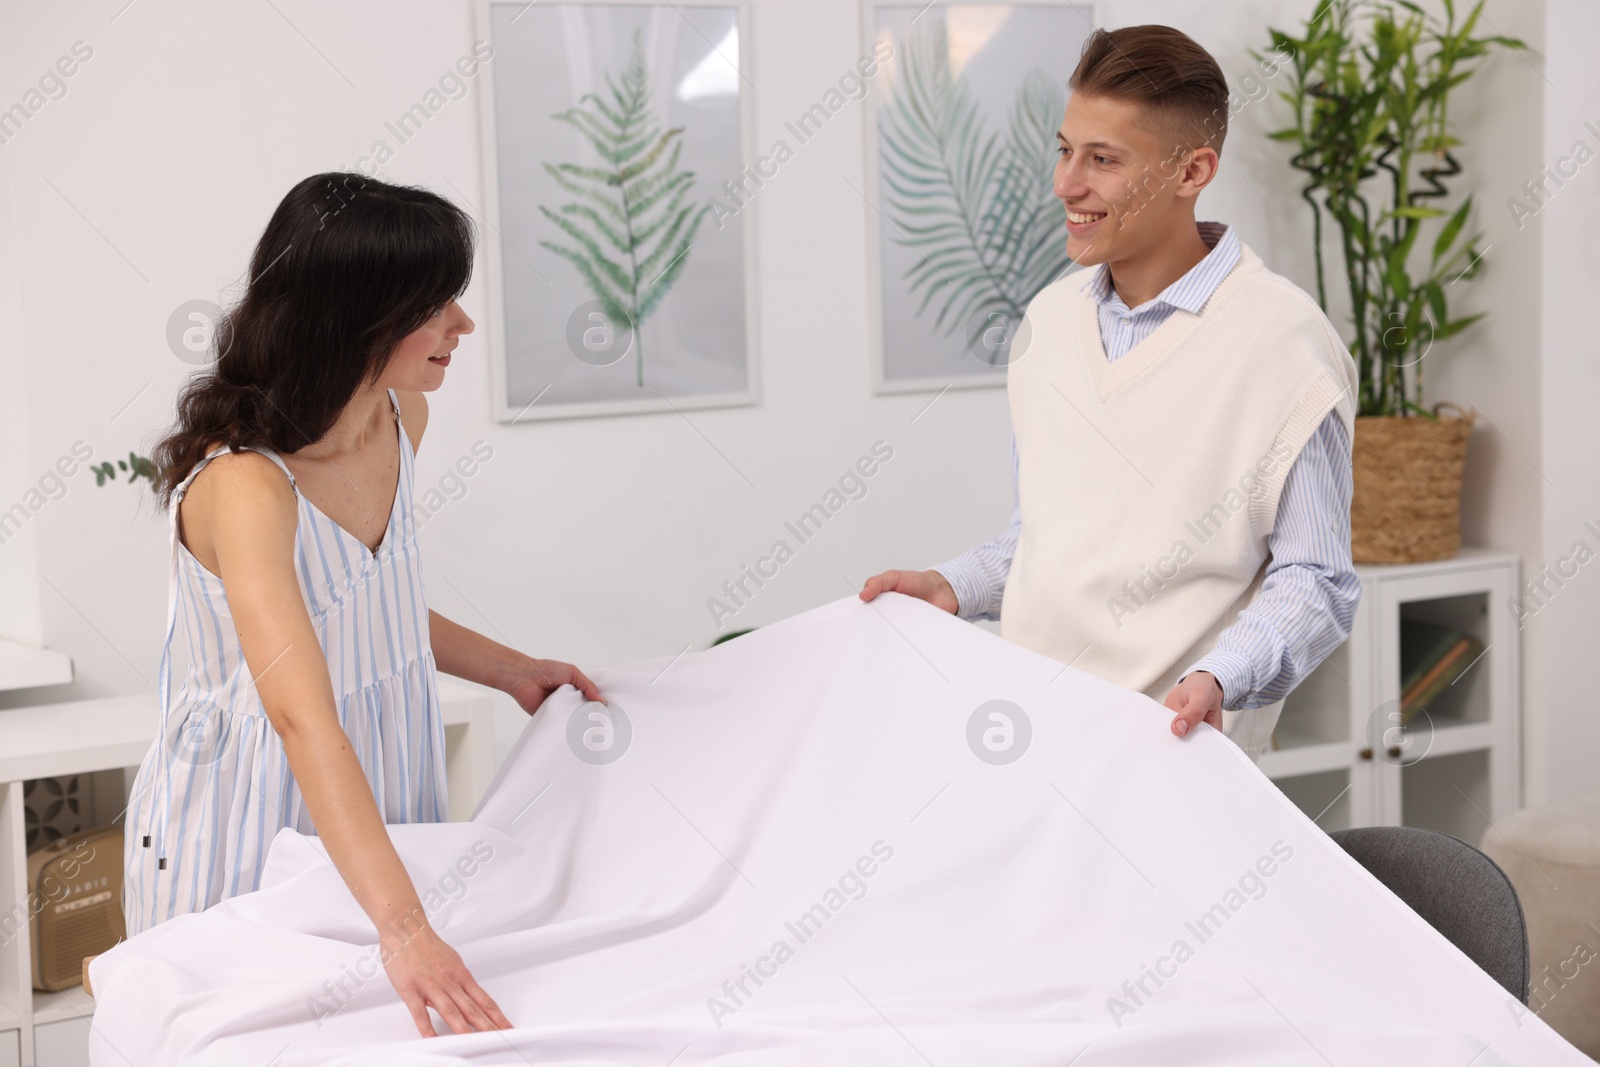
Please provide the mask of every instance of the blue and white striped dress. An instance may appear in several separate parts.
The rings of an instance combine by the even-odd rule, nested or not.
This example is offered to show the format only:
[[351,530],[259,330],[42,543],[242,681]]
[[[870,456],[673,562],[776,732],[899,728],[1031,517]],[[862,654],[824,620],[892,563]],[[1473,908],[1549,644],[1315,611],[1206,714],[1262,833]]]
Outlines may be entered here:
[[[176,489],[169,512],[172,548],[168,624],[159,677],[162,728],[136,775],[126,822],[123,904],[128,937],[179,913],[199,911],[223,899],[256,889],[269,845],[281,827],[316,833],[276,732],[265,713],[238,643],[222,581],[200,564],[178,537],[177,508],[192,479],[225,445],[202,459]],[[299,585],[328,664],[338,714],[387,824],[445,821],[447,808],[443,729],[413,513],[414,457],[391,389],[402,461],[394,501],[377,555],[299,494],[294,558]],[[170,693],[172,639],[181,614],[190,663],[176,696]],[[275,452],[256,448],[283,469],[294,486],[294,476]]]

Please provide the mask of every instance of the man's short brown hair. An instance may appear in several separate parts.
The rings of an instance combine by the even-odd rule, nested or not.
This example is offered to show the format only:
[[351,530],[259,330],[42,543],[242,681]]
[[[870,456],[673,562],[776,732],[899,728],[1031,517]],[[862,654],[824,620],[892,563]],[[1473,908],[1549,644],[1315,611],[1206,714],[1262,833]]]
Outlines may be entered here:
[[1067,85],[1074,92],[1138,102],[1151,112],[1151,131],[1165,142],[1162,150],[1208,146],[1219,152],[1227,131],[1229,89],[1220,68],[1208,51],[1182,32],[1164,25],[1141,25],[1112,30],[1096,29],[1085,43],[1079,62]]

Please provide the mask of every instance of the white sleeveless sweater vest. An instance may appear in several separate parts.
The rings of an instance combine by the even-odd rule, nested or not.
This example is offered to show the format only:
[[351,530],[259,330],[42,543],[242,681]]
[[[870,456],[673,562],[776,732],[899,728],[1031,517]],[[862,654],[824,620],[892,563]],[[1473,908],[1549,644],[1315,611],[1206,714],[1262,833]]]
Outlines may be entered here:
[[[1096,304],[1079,272],[1050,284],[1030,302],[1019,336],[1027,347],[1008,369],[1008,398],[1018,449],[1021,532],[1004,591],[1000,621],[1003,638],[1162,701],[1182,671],[1206,653],[1249,603],[1263,580],[1279,496],[1291,465],[1330,409],[1337,408],[1348,436],[1352,433],[1357,383],[1355,362],[1314,300],[1288,280],[1266,269],[1252,249],[1242,245],[1240,259],[1198,315],[1180,309],[1123,357],[1108,363],[1100,340]],[[1226,693],[1230,705],[1249,694]],[[1267,709],[1275,721],[1281,700]]]

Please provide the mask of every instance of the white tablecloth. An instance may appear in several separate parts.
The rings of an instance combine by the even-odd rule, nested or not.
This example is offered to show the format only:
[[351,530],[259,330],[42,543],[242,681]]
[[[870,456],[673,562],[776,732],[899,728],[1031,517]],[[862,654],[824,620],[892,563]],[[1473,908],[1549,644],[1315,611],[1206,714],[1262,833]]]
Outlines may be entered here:
[[592,671],[614,710],[608,724],[571,688],[560,689],[528,723],[472,822],[390,828],[433,920],[517,1029],[421,1039],[378,965],[374,931],[315,840],[284,829],[273,843],[262,890],[162,924],[102,955],[90,969],[98,1000],[91,1040],[93,1064],[374,1065],[517,1064],[988,1064],[1468,1065],[1590,1063],[1345,855],[1226,738],[1208,727],[1180,741],[1157,702],[1017,647],[920,602],[891,593],[868,605],[848,596],[706,651]]

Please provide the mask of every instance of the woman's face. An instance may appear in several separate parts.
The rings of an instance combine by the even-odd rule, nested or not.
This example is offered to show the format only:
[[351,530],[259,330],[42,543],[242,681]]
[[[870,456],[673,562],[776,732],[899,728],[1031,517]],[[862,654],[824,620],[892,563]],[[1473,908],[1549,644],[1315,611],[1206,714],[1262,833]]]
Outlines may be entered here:
[[381,386],[403,391],[433,391],[442,384],[452,351],[457,347],[459,335],[473,332],[474,324],[456,301],[452,300],[442,308],[436,310],[424,324],[402,339],[385,371]]

